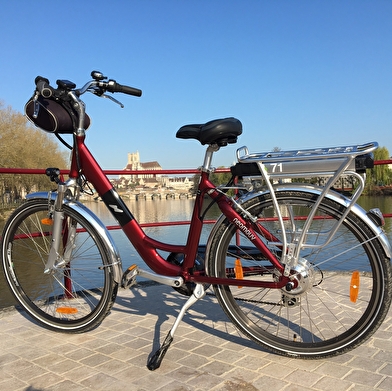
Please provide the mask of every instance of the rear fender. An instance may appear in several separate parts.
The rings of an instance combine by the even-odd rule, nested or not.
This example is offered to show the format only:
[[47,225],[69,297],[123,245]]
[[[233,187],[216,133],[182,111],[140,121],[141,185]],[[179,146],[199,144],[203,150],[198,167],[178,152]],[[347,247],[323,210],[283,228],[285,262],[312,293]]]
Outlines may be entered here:
[[[387,258],[391,259],[392,255],[392,249],[384,230],[368,217],[367,212],[362,207],[357,204],[351,205],[351,211],[370,228],[379,241]],[[299,191],[311,193],[319,196],[323,191],[320,187],[309,185],[282,184],[274,187],[275,192],[286,191]],[[216,231],[220,225],[227,218],[223,215],[221,215],[213,227],[208,238],[205,259],[206,270],[208,270],[209,254],[212,239],[214,236]],[[350,207],[350,200],[342,194],[330,190],[325,197],[332,200],[345,207]],[[264,191],[246,193],[236,201],[241,204],[255,197],[269,193],[269,189]]]

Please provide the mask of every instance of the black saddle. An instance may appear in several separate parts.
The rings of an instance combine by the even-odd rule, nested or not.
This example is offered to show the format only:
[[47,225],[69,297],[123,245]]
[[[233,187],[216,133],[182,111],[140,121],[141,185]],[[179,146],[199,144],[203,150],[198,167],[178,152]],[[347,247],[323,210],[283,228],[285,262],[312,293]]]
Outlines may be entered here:
[[183,139],[196,139],[203,145],[207,144],[209,145],[216,144],[219,146],[225,146],[229,144],[237,142],[237,138],[242,132],[242,124],[238,119],[232,117],[228,118],[210,121],[204,124],[195,124],[182,126],[177,132],[176,137]]

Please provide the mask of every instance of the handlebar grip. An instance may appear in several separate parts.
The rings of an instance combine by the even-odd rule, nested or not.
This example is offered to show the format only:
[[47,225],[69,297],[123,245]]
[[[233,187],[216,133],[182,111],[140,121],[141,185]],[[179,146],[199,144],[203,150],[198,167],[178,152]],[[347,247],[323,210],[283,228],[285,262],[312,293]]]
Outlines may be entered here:
[[51,97],[53,93],[53,89],[49,84],[49,80],[43,77],[39,76],[37,76],[35,80],[36,88],[39,93],[45,98],[49,98]]
[[109,80],[107,90],[108,91],[113,93],[118,92],[139,97],[142,95],[142,90],[132,87],[124,85],[122,85],[118,83],[113,80]]

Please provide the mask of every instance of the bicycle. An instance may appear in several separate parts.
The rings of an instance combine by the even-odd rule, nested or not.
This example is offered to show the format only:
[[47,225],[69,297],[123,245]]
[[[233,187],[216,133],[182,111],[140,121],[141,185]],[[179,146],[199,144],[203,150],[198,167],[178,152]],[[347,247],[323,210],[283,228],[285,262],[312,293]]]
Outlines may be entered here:
[[[170,286],[189,297],[161,346],[146,364],[151,371],[158,368],[186,311],[205,294],[211,284],[217,300],[235,326],[253,341],[275,353],[297,358],[319,358],[341,354],[358,346],[375,332],[387,314],[391,300],[391,248],[382,228],[383,218],[379,209],[364,211],[356,202],[364,188],[366,169],[373,166],[372,154],[378,143],[355,146],[260,153],[250,153],[245,146],[237,150],[237,163],[231,168],[232,178],[226,186],[215,186],[209,179],[213,154],[226,145],[236,142],[242,131],[241,122],[233,117],[180,127],[177,138],[198,140],[206,149],[187,240],[183,246],[163,243],[150,237],[145,233],[85,145],[86,130],[89,122],[81,96],[87,92],[119,102],[107,92],[141,96],[141,90],[109,80],[101,72],[93,71],[91,80],[80,88],[68,80],[57,80],[57,88],[51,87],[47,79],[37,76],[35,93],[26,106],[26,114],[38,127],[53,133],[71,149],[71,162],[67,180],[63,180],[60,170],[51,167],[45,171],[58,188],[53,192],[29,194],[25,203],[10,216],[4,228],[2,238],[2,264],[7,283],[19,303],[30,316],[48,329],[64,332],[85,332],[99,325],[112,308],[119,287],[130,288],[139,276]],[[89,193],[93,187],[151,271],[133,265],[124,271],[118,250],[106,227],[79,199],[82,193]],[[199,244],[205,214],[204,199],[218,206],[222,213],[213,227],[205,245]],[[344,173],[355,179],[357,184],[352,196],[345,196],[334,190],[333,185]],[[299,178],[327,177],[323,187],[294,181]],[[72,135],[72,146],[62,138],[64,133]],[[228,195],[228,190],[236,190],[236,195]]]

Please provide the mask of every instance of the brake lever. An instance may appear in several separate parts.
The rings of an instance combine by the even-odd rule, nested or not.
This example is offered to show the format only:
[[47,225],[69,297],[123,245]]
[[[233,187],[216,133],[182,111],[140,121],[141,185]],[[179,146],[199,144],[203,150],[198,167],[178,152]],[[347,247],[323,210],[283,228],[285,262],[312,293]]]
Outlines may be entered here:
[[33,100],[34,105],[33,107],[34,109],[33,114],[33,118],[37,119],[36,118],[38,117],[40,106],[38,102],[38,97],[39,97],[38,93],[36,93]]
[[124,108],[124,105],[119,101],[111,96],[108,95],[104,93],[102,89],[95,86],[94,88],[90,88],[87,90],[97,96],[109,99],[113,101],[113,102],[117,104],[122,108]]
[[111,96],[110,96],[106,94],[102,94],[101,97],[106,98],[111,100],[115,103],[117,104],[122,108],[124,108],[124,105],[119,101]]

